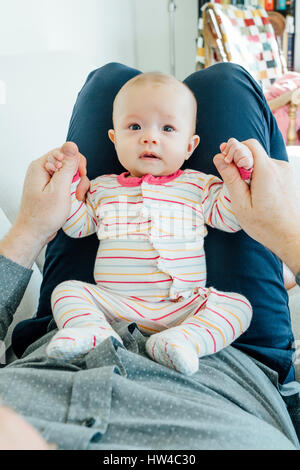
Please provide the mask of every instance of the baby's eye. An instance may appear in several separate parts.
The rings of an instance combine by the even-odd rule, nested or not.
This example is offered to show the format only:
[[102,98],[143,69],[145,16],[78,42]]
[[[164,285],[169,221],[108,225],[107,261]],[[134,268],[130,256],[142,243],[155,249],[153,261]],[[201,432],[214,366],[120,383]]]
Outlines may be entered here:
[[135,123],[133,125],[132,123],[129,127],[130,130],[137,130],[141,129],[140,125],[139,125]]
[[171,132],[175,130],[174,129],[173,127],[169,125],[165,125],[164,127],[163,125],[163,131],[167,132]]

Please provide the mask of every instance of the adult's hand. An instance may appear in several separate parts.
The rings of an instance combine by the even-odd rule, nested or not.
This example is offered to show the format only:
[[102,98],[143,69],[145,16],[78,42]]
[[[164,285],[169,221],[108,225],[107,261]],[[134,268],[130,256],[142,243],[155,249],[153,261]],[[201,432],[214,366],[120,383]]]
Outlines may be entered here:
[[51,177],[58,171],[63,167],[64,160],[70,158],[78,158],[79,154],[78,171],[75,173],[78,173],[80,178],[79,184],[77,185],[76,192],[76,196],[78,200],[84,200],[87,192],[90,186],[89,180],[86,175],[86,159],[83,155],[79,153],[76,144],[70,142],[66,142],[61,149],[56,149],[46,154],[46,162],[44,166],[48,172]]
[[[67,142],[59,149],[55,149],[30,164],[25,177],[22,199],[18,215],[10,231],[0,243],[0,253],[26,267],[30,267],[42,248],[55,236],[58,229],[63,225],[70,211],[70,188],[73,176],[78,168],[82,178],[77,193],[78,198],[83,198],[88,188],[89,184],[86,174],[84,157],[80,155],[77,145],[71,142]],[[51,177],[44,167],[50,153],[58,151],[63,152],[65,156],[61,169]]]
[[39,433],[19,415],[9,408],[0,405],[0,450],[49,450],[51,447],[47,444]]
[[288,162],[271,159],[260,144],[255,139],[250,139],[243,142],[251,150],[254,160],[254,167],[250,186],[242,180],[238,170],[234,164],[227,164],[222,153],[215,155],[214,163],[229,191],[234,212],[243,230],[253,238],[267,247],[277,255],[295,274],[300,271],[300,195],[292,168]]

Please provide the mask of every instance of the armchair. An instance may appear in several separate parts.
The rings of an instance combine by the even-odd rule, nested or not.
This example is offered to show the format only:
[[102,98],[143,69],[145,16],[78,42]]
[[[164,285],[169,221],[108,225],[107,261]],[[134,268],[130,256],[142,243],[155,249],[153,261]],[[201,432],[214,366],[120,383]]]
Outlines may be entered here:
[[295,72],[288,72],[284,58],[280,51],[270,19],[266,11],[260,7],[247,7],[239,8],[232,5],[226,5],[207,3],[203,7],[203,25],[205,68],[216,62],[234,62],[246,68],[262,87],[268,103],[276,119],[287,145],[300,145],[300,131],[296,132],[300,127],[300,113],[296,114],[300,101],[300,74]]

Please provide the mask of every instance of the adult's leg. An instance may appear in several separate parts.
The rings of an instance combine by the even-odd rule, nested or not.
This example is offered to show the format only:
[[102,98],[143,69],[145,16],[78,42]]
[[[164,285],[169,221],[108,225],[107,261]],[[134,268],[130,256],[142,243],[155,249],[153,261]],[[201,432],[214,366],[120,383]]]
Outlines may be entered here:
[[[30,422],[40,430],[46,440],[57,444],[60,449],[190,449],[216,450],[249,449],[299,449],[299,444],[285,406],[276,387],[277,375],[265,367],[260,368],[251,358],[236,349],[229,346],[218,353],[202,358],[199,363],[199,372],[188,378],[149,359],[145,354],[145,339],[132,323],[128,326],[118,321],[114,326],[124,342],[124,348],[117,347],[109,340],[103,342],[82,360],[71,363],[49,360],[45,356],[46,338],[41,339],[37,350],[28,351],[26,356],[1,370],[0,395],[7,404],[26,417],[30,417]],[[95,420],[91,428],[86,425],[92,416]]]
[[[253,319],[247,331],[233,344],[278,372],[281,382],[293,376],[293,338],[288,305],[288,296],[284,287],[281,261],[266,248],[249,237],[243,231],[233,234],[228,234],[208,227],[208,235],[205,240],[205,247],[207,263],[207,287],[212,286],[222,291],[231,291],[243,294],[250,302],[253,308]],[[220,151],[219,145],[233,136],[241,141],[251,138],[257,139],[271,157],[284,160],[288,160],[284,142],[275,120],[265,99],[261,88],[246,70],[239,65],[228,63],[219,63],[189,76],[185,81],[194,93],[198,103],[197,132],[200,136],[200,144],[186,165],[200,171],[218,175],[213,163],[213,156]]]
[[288,160],[284,141],[275,119],[266,101],[261,88],[248,72],[241,66],[230,63],[219,63],[201,71],[191,74],[185,81],[195,95],[198,104],[197,121],[197,132],[200,136],[200,143],[193,155],[185,165],[209,173],[219,175],[212,161],[213,156],[220,151],[218,146],[232,137],[241,141],[251,138],[257,139],[272,158]]

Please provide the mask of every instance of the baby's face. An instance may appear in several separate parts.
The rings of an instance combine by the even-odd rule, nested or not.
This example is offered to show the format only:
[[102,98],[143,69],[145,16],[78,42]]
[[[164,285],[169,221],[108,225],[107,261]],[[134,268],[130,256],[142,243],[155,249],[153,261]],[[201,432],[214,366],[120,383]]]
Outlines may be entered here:
[[175,84],[154,83],[150,82],[131,86],[121,93],[115,104],[114,115],[114,130],[109,130],[109,137],[114,142],[120,163],[129,171],[130,175],[138,177],[148,174],[156,176],[172,174],[180,168],[185,160],[190,156],[199,142],[199,137],[194,134],[194,115],[193,102],[188,92]]

